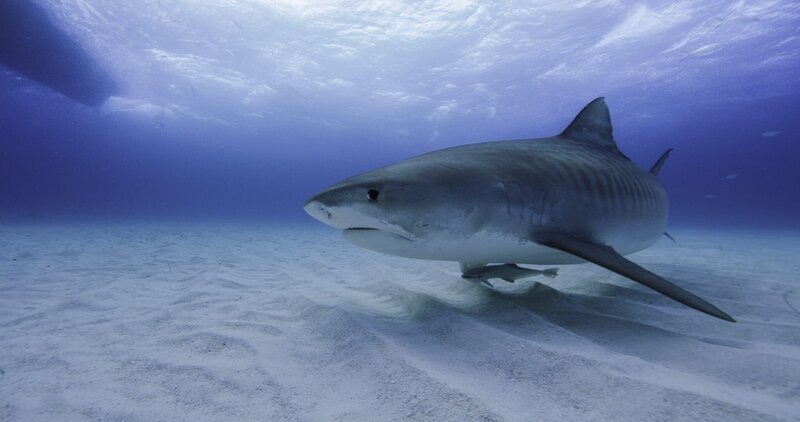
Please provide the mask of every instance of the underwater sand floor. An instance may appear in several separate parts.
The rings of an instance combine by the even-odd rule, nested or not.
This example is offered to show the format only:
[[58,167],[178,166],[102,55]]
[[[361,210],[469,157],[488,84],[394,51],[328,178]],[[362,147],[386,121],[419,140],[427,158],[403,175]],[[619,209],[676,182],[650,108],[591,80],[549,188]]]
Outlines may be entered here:
[[800,234],[673,230],[678,244],[665,239],[632,259],[719,306],[740,321],[733,325],[694,311],[592,264],[562,266],[556,279],[529,279],[510,286],[498,281],[499,292],[460,280],[457,264],[403,259],[362,250],[346,242],[337,231],[323,227],[220,224],[109,224],[0,226],[0,420],[297,420],[516,420],[799,420],[800,413]]

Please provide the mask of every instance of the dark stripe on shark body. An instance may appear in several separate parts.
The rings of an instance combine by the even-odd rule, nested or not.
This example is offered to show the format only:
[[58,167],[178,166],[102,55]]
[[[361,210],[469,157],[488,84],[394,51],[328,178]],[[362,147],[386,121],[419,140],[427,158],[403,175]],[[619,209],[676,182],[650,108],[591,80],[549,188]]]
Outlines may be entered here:
[[616,179],[612,177],[607,173],[602,174],[603,182],[607,187],[608,192],[604,200],[609,211],[609,214],[616,217],[618,212],[618,204],[617,197],[620,191],[620,186]]
[[614,181],[617,188],[617,194],[614,196],[616,212],[615,216],[619,218],[623,218],[627,215],[628,209],[626,198],[630,195],[631,191],[629,184],[626,178],[620,176],[620,165],[617,163],[612,164],[614,172],[611,176]]
[[604,185],[605,176],[602,173],[598,174],[593,174],[593,170],[584,166],[580,168],[581,178],[583,182],[585,191],[593,204],[599,205],[600,211],[605,211],[606,207],[605,200],[606,202],[607,191]]
[[639,204],[638,207],[637,214],[640,218],[647,215],[647,209],[648,201],[646,197],[645,190],[645,184],[640,180],[638,184],[638,191],[639,189],[638,200]]
[[588,187],[591,191],[592,202],[598,206],[600,212],[607,215],[612,211],[612,204],[614,203],[613,194],[609,174],[605,172],[595,172],[596,165],[590,168],[585,167],[581,170],[586,173],[591,182]]
[[631,210],[630,216],[638,218],[641,217],[644,209],[643,180],[640,173],[636,169],[631,166],[627,166],[625,170],[626,176],[630,183],[632,191],[631,197],[629,198]]
[[633,198],[635,194],[634,183],[631,177],[627,174],[625,166],[621,165],[618,165],[618,177],[622,184],[623,192],[619,199],[620,203],[622,206],[622,217],[627,218],[632,214],[634,206]]
[[646,205],[645,209],[648,215],[655,212],[655,199],[653,195],[652,186],[652,181],[647,181],[643,183],[643,199]]
[[633,203],[634,215],[637,217],[641,217],[643,213],[644,206],[643,189],[643,182],[641,177],[634,177],[633,174],[631,179],[634,189]]

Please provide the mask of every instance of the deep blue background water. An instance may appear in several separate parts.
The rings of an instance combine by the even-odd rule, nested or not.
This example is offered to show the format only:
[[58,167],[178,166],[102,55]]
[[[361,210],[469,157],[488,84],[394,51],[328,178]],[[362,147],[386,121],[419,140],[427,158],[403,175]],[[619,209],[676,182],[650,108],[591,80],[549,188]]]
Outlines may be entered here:
[[[149,1],[136,10],[100,1],[44,3],[55,25],[80,43],[119,84],[119,91],[104,106],[87,107],[0,66],[0,219],[210,218],[309,221],[301,208],[306,197],[342,178],[429,150],[478,141],[552,136],[562,130],[586,102],[597,96],[606,96],[620,149],[647,169],[667,147],[676,149],[660,175],[671,197],[671,225],[795,228],[800,209],[800,83],[800,8],[792,2],[751,2],[746,5],[694,5],[690,2],[614,3],[562,10],[545,1],[532,6],[453,2],[441,12],[425,14],[432,4],[406,5],[386,13],[371,9],[345,13],[346,5],[320,10],[286,1],[272,5],[241,1],[241,10],[233,6],[194,9],[180,2],[165,6]],[[435,28],[410,22],[428,16]],[[354,30],[376,26],[378,34]]]

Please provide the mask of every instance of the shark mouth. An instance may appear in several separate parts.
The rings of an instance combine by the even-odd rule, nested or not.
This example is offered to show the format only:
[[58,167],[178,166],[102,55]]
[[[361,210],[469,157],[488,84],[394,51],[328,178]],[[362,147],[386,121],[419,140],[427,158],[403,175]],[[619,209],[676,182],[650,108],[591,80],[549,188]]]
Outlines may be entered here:
[[344,235],[369,235],[386,235],[395,237],[400,238],[407,241],[412,241],[409,234],[404,231],[396,230],[398,231],[381,229],[370,227],[351,227],[343,230]]

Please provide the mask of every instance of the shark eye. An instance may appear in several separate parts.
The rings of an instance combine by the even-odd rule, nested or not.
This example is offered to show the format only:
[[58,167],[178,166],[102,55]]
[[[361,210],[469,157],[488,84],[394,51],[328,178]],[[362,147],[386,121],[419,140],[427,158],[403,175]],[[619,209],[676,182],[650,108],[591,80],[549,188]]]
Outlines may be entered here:
[[371,202],[377,202],[380,193],[379,191],[374,189],[370,189],[367,193],[368,200]]

